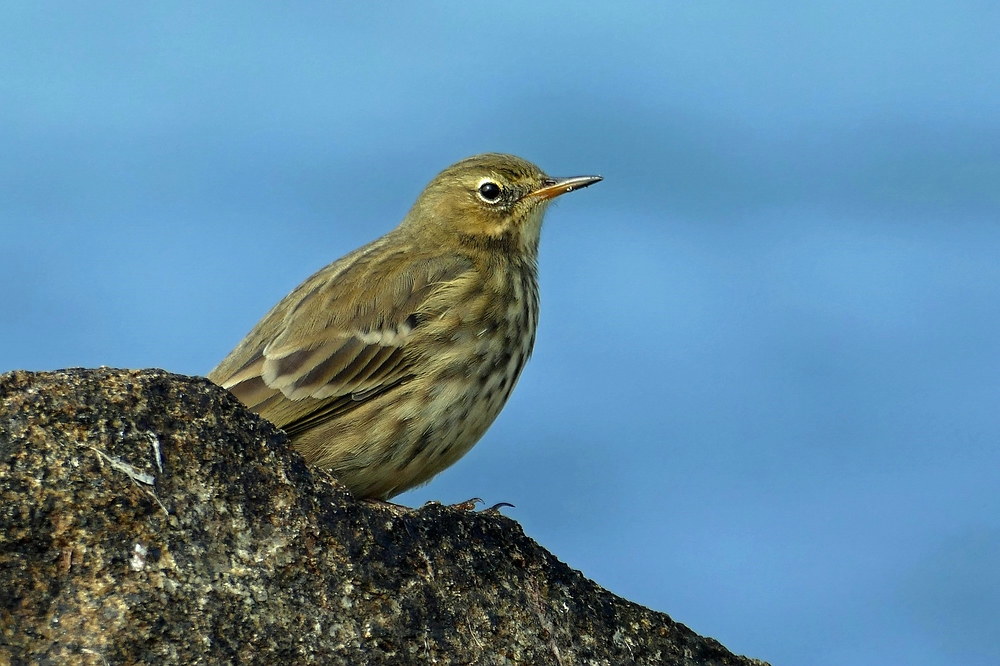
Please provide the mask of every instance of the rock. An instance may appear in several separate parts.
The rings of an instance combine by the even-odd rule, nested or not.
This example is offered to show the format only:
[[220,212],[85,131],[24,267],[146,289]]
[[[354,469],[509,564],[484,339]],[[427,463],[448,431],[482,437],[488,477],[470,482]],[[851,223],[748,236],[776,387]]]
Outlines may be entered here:
[[242,407],[237,400],[205,379],[180,376],[157,370],[129,371],[102,368],[44,373],[15,372],[0,376],[0,664],[408,664],[763,664],[731,653],[713,639],[700,637],[668,616],[620,599],[566,566],[525,535],[516,522],[495,512],[471,512],[434,505],[407,512],[356,500],[328,473],[307,467],[279,430]]

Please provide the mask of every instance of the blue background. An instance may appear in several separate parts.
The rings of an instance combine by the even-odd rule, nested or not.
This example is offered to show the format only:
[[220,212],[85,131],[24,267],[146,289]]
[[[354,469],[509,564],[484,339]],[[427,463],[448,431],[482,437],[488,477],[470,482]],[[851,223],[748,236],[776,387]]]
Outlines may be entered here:
[[433,174],[461,157],[484,151],[516,152],[556,175],[602,173],[606,182],[562,199],[548,214],[541,250],[542,321],[534,357],[497,425],[465,459],[402,501],[508,501],[528,534],[605,587],[719,639],[732,650],[781,664],[997,664],[1000,656],[1000,4],[985,2],[706,2],[361,4],[355,9],[319,4],[3,4],[0,16],[0,371],[85,366],[161,367],[190,375],[206,373],[279,298],[316,269],[394,226]]

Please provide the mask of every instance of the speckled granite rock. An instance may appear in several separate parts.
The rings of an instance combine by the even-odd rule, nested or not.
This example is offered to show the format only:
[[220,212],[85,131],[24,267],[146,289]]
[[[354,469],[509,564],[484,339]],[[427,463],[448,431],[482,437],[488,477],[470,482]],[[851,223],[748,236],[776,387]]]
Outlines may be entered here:
[[356,501],[327,473],[307,468],[277,429],[243,409],[235,399],[206,380],[161,372],[102,369],[39,373],[15,372],[0,376],[0,664],[411,664],[761,664],[732,654],[714,640],[700,637],[666,616],[615,597],[541,549],[509,518],[430,505],[406,514]]

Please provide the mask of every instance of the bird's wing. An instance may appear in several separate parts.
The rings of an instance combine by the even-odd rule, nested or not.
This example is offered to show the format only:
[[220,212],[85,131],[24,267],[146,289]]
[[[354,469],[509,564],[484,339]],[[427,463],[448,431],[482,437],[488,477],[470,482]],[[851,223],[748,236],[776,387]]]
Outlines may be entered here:
[[373,251],[369,245],[319,271],[290,294],[266,316],[228,358],[209,374],[209,378],[231,391],[248,406],[292,434],[324,422],[414,377],[412,344],[415,330],[429,317],[436,316],[439,304],[428,309],[428,299],[443,286],[471,270],[471,263],[458,257],[413,259],[404,247],[397,252]]

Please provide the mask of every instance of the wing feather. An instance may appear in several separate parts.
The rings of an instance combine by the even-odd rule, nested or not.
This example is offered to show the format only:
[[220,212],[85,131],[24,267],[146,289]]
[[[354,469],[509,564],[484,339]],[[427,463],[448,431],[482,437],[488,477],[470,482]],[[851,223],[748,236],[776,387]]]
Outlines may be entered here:
[[429,254],[422,257],[411,247],[381,253],[386,236],[315,273],[269,312],[232,353],[209,374],[209,378],[228,389],[244,403],[293,435],[340,415],[414,377],[414,351],[412,345],[424,317],[442,314],[428,309],[429,299],[438,310],[442,299],[432,297],[449,282],[472,270],[472,262],[455,257],[445,259]]

